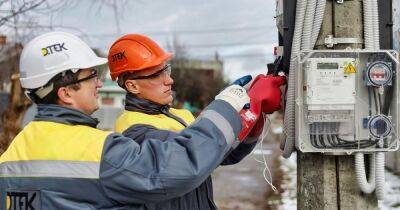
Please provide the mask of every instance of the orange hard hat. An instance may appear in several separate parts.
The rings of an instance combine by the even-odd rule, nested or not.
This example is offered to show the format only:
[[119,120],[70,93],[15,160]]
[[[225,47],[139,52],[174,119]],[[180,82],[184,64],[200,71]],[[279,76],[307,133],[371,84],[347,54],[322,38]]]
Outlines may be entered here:
[[148,68],[157,66],[168,60],[172,57],[173,53],[166,53],[158,44],[148,37],[143,35],[137,34],[129,34],[120,38],[114,42],[109,51],[108,58],[110,72],[112,80],[114,80],[123,73],[127,72],[131,72],[143,70]]

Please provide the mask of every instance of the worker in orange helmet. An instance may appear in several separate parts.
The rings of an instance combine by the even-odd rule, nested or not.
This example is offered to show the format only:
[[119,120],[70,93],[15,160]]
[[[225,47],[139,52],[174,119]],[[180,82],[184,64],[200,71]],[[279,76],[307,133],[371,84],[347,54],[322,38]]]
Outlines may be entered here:
[[[119,86],[126,90],[125,110],[117,120],[115,126],[116,131],[134,139],[140,144],[146,138],[152,137],[166,141],[171,138],[171,134],[165,130],[179,132],[194,122],[195,118],[188,110],[170,108],[173,100],[172,91],[173,80],[171,76],[171,66],[168,62],[174,54],[165,52],[158,44],[148,37],[140,34],[128,34],[116,40],[110,48],[108,56],[111,78],[117,81]],[[284,83],[284,79],[279,77],[272,77],[260,76],[256,78],[257,82],[252,85],[253,91],[249,92],[252,110],[243,110],[241,113],[243,129],[239,135],[243,142],[230,152],[221,164],[224,165],[237,163],[252,151],[262,130],[263,124],[262,112],[270,113],[280,108],[280,86]],[[195,189],[183,195],[171,199],[153,203],[145,203],[146,209],[164,209],[177,210],[181,209],[192,210],[208,210],[217,209],[213,199],[212,181],[210,175],[204,182]],[[179,161],[173,164],[180,165],[178,156],[171,161]],[[257,93],[261,89],[265,89],[261,95]],[[204,157],[194,157],[192,158],[208,159]],[[213,120],[218,121],[218,116]],[[176,171],[177,175],[182,172]],[[264,104],[262,108],[261,100]]]

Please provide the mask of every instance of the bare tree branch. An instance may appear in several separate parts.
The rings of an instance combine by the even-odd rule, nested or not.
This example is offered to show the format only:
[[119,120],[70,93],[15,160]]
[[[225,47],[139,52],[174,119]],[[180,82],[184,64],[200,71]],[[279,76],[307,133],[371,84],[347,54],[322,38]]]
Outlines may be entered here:
[[15,17],[20,14],[22,14],[39,6],[45,2],[47,0],[41,0],[35,3],[28,3],[24,2],[16,11],[12,11],[11,14],[5,16],[0,18],[0,26],[1,26],[6,22],[10,20],[11,18]]
[[0,2],[0,7],[5,3],[9,0],[3,0],[1,1]]
[[[5,32],[15,32],[15,27],[20,21],[35,20],[42,15],[50,16],[49,18],[48,29],[53,23],[53,16],[56,16],[58,11],[67,9],[72,9],[83,3],[79,0],[0,0],[0,27],[3,34],[9,34]],[[101,10],[105,8],[110,9],[113,13],[117,35],[122,33],[120,22],[124,17],[124,13],[132,2],[144,3],[140,0],[131,1],[127,0],[91,0],[92,4],[89,8],[90,11],[97,14],[101,12]],[[30,23],[31,27],[23,26],[24,30],[21,30],[26,33],[28,29],[35,30],[36,21]],[[55,28],[63,28],[58,26]],[[71,29],[76,31],[75,29]]]

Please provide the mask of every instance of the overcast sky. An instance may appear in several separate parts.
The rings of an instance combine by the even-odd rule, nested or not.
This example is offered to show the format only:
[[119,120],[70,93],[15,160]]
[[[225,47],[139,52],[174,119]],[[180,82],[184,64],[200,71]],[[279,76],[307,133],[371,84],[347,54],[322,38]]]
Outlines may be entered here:
[[37,20],[44,25],[50,24],[70,28],[70,30],[62,29],[64,31],[68,31],[80,36],[92,46],[106,52],[112,43],[123,34],[130,33],[144,33],[157,41],[165,49],[168,41],[172,42],[173,36],[177,37],[178,42],[185,47],[189,56],[201,59],[212,59],[217,51],[224,61],[224,73],[228,78],[233,79],[248,74],[254,74],[266,72],[266,63],[273,61],[273,46],[277,45],[277,30],[275,26],[275,0],[210,0],[206,1],[196,0],[155,0],[151,1],[139,0],[131,0],[127,5],[118,5],[118,21],[115,17],[113,7],[109,6],[99,6],[100,4],[88,0],[76,3],[52,15],[45,15]]

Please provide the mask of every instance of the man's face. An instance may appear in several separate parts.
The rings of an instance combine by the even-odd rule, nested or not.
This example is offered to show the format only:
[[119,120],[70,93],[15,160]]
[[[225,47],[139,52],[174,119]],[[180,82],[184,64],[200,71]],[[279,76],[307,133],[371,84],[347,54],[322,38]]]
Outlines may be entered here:
[[80,88],[77,90],[71,90],[70,92],[71,98],[73,102],[72,104],[73,108],[80,110],[86,114],[90,115],[99,108],[98,100],[98,96],[97,89],[102,87],[103,83],[99,80],[97,76],[93,76],[95,70],[91,69],[84,69],[79,71],[78,80],[86,78],[90,78],[83,81],[79,82]]
[[[140,77],[152,75],[155,75],[150,78],[126,80],[125,84],[128,91],[136,95],[137,97],[149,100],[156,103],[163,105],[167,105],[171,104],[173,100],[172,91],[172,85],[174,82],[170,76],[169,67],[164,61],[161,65],[138,72],[135,76],[135,78]],[[134,89],[132,92],[132,88],[130,88],[133,83],[134,85]]]

